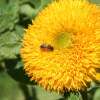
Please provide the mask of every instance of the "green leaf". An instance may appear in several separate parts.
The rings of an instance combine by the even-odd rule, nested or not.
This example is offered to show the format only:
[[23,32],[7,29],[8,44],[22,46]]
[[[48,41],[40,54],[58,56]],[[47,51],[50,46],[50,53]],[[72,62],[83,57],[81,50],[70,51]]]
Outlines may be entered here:
[[0,39],[0,58],[5,59],[9,59],[16,58],[16,54],[17,56],[19,54],[19,50],[21,46],[21,39],[20,35],[15,32],[17,31],[12,31],[14,32],[7,32],[3,34],[1,34]]
[[[39,8],[41,5],[41,0],[29,0],[29,1],[34,7],[34,9],[39,9]],[[48,0],[46,0],[46,1],[47,1]]]
[[15,59],[5,60],[5,64],[7,73],[15,80],[20,83],[25,84],[30,84],[32,85],[37,84],[33,81],[30,81],[30,78],[26,75],[24,70],[22,60],[21,62],[20,58]]
[[89,0],[93,3],[100,4],[100,0]]
[[46,91],[46,90],[39,86],[34,86],[35,92],[36,90],[37,99],[40,100],[59,100],[61,97],[62,99],[62,95],[59,94],[55,92]]
[[16,25],[15,28],[15,33],[18,35],[19,41],[22,40],[24,31],[24,28],[22,26],[18,25]]
[[41,8],[45,7],[46,6],[54,0],[41,0]]
[[17,3],[8,3],[10,4],[5,4],[1,6],[0,7],[0,33],[5,31],[9,29],[10,30],[12,30],[14,28],[14,24],[18,22],[19,18],[18,20],[18,15],[19,7]]
[[24,94],[18,85],[19,84],[10,77],[9,76],[8,74],[4,72],[0,72],[0,100],[25,100]]
[[32,18],[36,16],[38,12],[38,9],[33,9],[29,4],[25,4],[23,5],[22,5],[20,9],[20,13],[25,15],[29,17],[30,18]]
[[[2,6],[3,8],[3,5],[7,4],[7,0],[0,0],[0,8]],[[0,13],[1,13],[1,12],[0,11]]]
[[93,99],[94,100],[100,100],[100,88],[98,88],[95,93]]
[[78,94],[70,93],[70,97],[69,95],[68,100],[80,100],[80,98]]
[[28,3],[30,1],[28,0],[9,0],[9,2],[21,4]]
[[[20,13],[25,15],[29,17],[29,18],[33,18],[37,15],[40,10],[44,8],[47,4],[48,4],[53,0],[29,0],[28,2],[30,3],[27,3],[23,4],[20,8]],[[31,6],[30,4],[31,2]]]

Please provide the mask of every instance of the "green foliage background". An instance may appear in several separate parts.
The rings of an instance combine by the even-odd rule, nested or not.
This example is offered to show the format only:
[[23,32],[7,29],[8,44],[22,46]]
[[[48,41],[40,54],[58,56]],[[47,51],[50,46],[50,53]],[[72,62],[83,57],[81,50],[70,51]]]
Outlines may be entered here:
[[[63,94],[59,94],[55,92],[45,91],[42,87],[38,86],[35,82],[30,82],[29,78],[28,77],[25,73],[23,69],[23,64],[21,60],[19,52],[21,45],[22,40],[24,31],[24,28],[27,28],[28,24],[31,24],[31,20],[35,18],[35,17],[38,13],[40,11],[46,6],[53,1],[51,0],[0,0],[0,100],[100,100],[100,90],[99,86],[100,86],[98,83],[94,82],[91,83],[90,88],[83,92],[80,91],[76,93],[74,92],[67,93]],[[90,0],[90,2],[100,4],[100,0]]]

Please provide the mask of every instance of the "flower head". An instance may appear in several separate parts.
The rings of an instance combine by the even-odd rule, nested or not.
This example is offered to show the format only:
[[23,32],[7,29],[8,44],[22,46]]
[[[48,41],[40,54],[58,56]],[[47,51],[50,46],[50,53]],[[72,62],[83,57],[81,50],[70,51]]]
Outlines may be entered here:
[[96,69],[100,68],[100,9],[94,4],[92,4],[85,0],[57,0],[59,1],[54,1],[49,5],[44,10],[40,12],[36,18],[28,28],[25,33],[23,41],[23,46],[21,49],[21,55],[23,59],[24,63],[24,68],[26,72],[31,78],[31,80],[34,80],[39,84],[45,88],[49,90],[54,90],[59,92],[63,92],[66,90],[81,90],[87,87],[87,83],[98,79],[100,75],[96,70]]

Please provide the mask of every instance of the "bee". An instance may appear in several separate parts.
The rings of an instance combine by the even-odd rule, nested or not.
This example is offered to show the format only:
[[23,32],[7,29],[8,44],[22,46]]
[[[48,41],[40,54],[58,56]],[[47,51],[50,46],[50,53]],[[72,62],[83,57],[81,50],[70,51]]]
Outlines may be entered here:
[[40,44],[40,49],[43,51],[50,52],[48,51],[53,51],[54,49],[51,45],[43,44],[41,46]]

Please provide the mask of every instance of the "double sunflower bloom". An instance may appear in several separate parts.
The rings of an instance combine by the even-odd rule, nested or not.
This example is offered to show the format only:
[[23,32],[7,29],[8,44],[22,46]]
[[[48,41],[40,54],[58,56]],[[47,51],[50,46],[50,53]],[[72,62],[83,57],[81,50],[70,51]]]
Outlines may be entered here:
[[96,70],[100,68],[100,8],[94,4],[91,3],[86,0],[55,0],[50,4],[43,10],[41,11],[29,27],[26,29],[23,41],[23,45],[21,49],[21,55],[23,59],[24,63],[24,68],[26,72],[31,79],[32,80],[34,80],[39,84],[48,90],[54,90],[60,92],[68,91],[73,90],[77,91],[78,90],[82,90],[87,87],[87,83],[89,83],[94,80],[98,80],[100,79],[100,75],[98,71]]

